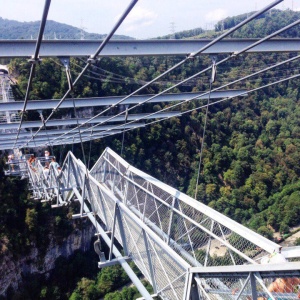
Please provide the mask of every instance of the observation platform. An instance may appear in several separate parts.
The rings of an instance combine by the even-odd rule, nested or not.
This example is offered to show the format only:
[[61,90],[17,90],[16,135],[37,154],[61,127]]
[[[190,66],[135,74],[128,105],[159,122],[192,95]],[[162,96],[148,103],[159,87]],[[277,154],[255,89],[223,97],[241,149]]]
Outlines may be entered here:
[[[38,160],[35,169],[27,167],[29,182],[35,199],[52,203],[53,208],[77,203],[77,211],[72,218],[89,218],[101,240],[95,241],[95,250],[99,256],[99,267],[103,267],[118,264],[122,266],[145,299],[151,299],[155,296],[165,299],[241,299],[246,300],[263,298],[276,300],[281,299],[298,299],[300,279],[300,247],[284,248],[252,231],[209,207],[197,201],[130,165],[108,147],[102,154],[91,170],[87,170],[86,166],[69,151],[60,171],[51,167],[49,174],[45,178],[42,161]],[[154,295],[149,294],[128,264],[129,259],[133,261],[153,287]],[[284,282],[283,288],[279,290],[272,289],[275,280]],[[107,257],[101,250],[101,245],[104,241],[110,249]],[[123,248],[123,255],[116,246],[116,240]],[[278,263],[272,262],[275,256]],[[265,260],[270,263],[262,264]]]

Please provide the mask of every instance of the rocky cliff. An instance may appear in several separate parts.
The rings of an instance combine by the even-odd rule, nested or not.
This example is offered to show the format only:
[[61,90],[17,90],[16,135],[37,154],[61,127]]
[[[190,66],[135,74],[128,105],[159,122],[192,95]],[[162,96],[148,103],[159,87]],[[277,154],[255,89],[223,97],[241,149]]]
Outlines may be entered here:
[[30,275],[37,274],[48,276],[50,275],[50,271],[54,269],[56,259],[61,256],[68,257],[72,255],[76,250],[87,251],[90,249],[91,241],[92,237],[95,232],[93,225],[89,225],[81,230],[76,229],[66,238],[59,244],[55,241],[53,237],[50,237],[50,243],[45,254],[41,254],[37,248],[33,245],[32,249],[27,256],[18,258],[14,257],[14,254],[8,251],[0,259],[0,296],[5,296],[9,287],[15,290],[19,290],[23,282],[23,278],[30,274]]

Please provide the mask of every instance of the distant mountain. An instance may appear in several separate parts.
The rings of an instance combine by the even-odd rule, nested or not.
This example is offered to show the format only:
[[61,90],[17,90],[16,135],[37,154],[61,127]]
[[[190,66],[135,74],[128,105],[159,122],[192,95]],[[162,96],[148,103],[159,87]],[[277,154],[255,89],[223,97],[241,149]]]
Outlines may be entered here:
[[[38,34],[40,25],[40,21],[26,22],[20,22],[18,21],[5,19],[0,17],[0,39],[36,39]],[[79,39],[83,37],[86,39],[103,39],[107,34],[103,34],[89,33],[73,26],[50,20],[48,22],[47,20],[44,36],[45,39]],[[112,38],[117,39],[133,39],[132,37],[121,35],[116,35]]]
[[[283,10],[274,9],[270,11],[261,15],[251,22],[237,31],[231,36],[234,38],[241,38],[245,37],[252,38],[258,38],[263,37],[272,33],[294,22],[300,18],[300,11],[293,11],[289,9]],[[215,26],[216,31],[228,30],[247,18],[249,16],[255,12],[250,12],[252,13],[243,14],[231,17],[228,17],[223,20],[219,21]],[[298,25],[280,34],[280,37],[286,37],[293,38],[300,37],[299,25]]]
[[[274,9],[259,16],[254,20],[247,24],[230,36],[232,38],[259,38],[268,35],[277,30],[292,23],[300,18],[300,12],[298,11]],[[214,38],[221,34],[219,33],[230,29],[244,20],[249,16],[256,12],[250,12],[248,13],[242,14],[235,16],[226,18],[216,23],[214,30],[206,30],[199,28],[177,32],[163,36],[157,38],[159,39],[183,39]],[[300,34],[299,25],[280,34],[280,37],[299,38]]]
[[196,29],[186,30],[182,31],[171,34],[170,34],[163,36],[157,38],[159,39],[181,39],[194,37],[204,33],[205,31],[204,29],[200,28],[194,28]]

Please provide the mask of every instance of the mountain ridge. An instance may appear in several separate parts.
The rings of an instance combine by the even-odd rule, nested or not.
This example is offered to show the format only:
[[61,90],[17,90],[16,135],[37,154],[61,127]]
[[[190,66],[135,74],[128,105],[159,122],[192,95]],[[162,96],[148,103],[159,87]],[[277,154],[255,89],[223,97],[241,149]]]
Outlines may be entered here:
[[[36,39],[38,34],[40,25],[40,21],[18,22],[20,21],[5,19],[0,16],[0,28],[5,29],[0,31],[0,39]],[[63,23],[57,22],[52,20],[48,20],[45,27],[44,36],[45,39],[82,39],[80,38],[89,39],[101,39],[105,38],[107,34],[90,33],[83,30],[74,26]],[[123,35],[114,35],[113,39],[133,39],[132,37]]]

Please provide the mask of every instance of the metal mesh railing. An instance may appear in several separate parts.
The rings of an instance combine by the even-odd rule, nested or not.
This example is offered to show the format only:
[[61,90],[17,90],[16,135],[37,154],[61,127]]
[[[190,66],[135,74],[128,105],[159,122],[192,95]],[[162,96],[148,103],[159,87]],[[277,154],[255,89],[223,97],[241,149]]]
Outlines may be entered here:
[[[248,239],[246,234],[243,236],[235,232],[232,227],[232,223],[235,230],[238,226],[244,230],[244,227],[223,216],[220,220],[218,213],[202,205],[202,211],[195,206],[195,201],[187,196],[165,185],[153,178],[130,166],[109,149],[101,157],[91,171],[91,175],[98,180],[106,185],[120,201],[124,201],[125,204],[175,251],[193,266],[213,266],[236,265],[244,264],[245,262],[253,263],[263,254],[276,249],[277,245],[251,232],[251,233],[258,243],[254,243]],[[263,249],[261,245],[268,244],[268,248]],[[263,239],[264,243],[258,241]],[[249,233],[246,229],[244,233]],[[210,214],[205,213],[209,210]]]
[[[234,276],[234,272],[229,272],[225,275],[219,275],[221,276],[212,275],[212,278],[209,278],[209,274],[206,274],[205,277],[198,280],[199,294],[205,299],[216,300],[214,299],[231,300],[253,300],[251,299],[265,300],[269,299],[276,300],[295,300],[300,298],[300,291],[299,286],[300,280],[298,277],[283,275],[280,277],[267,277],[259,272],[255,273],[249,273],[239,274],[240,277]],[[221,288],[216,284],[216,280],[223,282],[225,285]]]
[[[35,166],[28,166],[28,172],[30,181],[36,196],[42,199],[52,199],[55,194],[58,205],[63,205],[76,198],[80,201],[81,210],[80,214],[84,215],[83,206],[89,207],[88,214],[92,214],[106,232],[110,232],[118,241],[123,248],[126,256],[132,259],[153,287],[155,293],[164,299],[186,299],[189,292],[191,270],[197,268],[204,269],[215,268],[240,268],[246,265],[255,266],[260,262],[261,258],[279,250],[279,246],[215,211],[144,173],[132,167],[110,149],[106,150],[89,173],[82,162],[69,152],[60,171],[50,168],[47,178],[44,173],[44,167],[39,160]],[[247,281],[247,276],[205,276],[195,273],[195,280],[197,284],[198,293],[204,299],[252,299],[254,281],[259,283],[255,289],[260,297],[264,297],[270,283],[270,277],[265,277],[259,281],[259,276]],[[294,297],[297,291],[294,287],[285,289],[285,297]],[[278,292],[273,298],[279,300],[282,294]]]
[[[10,83],[10,79],[6,76],[4,75],[0,75],[0,103],[3,102],[10,102],[15,101],[14,98],[11,88]],[[1,112],[0,115],[0,123],[20,122],[20,116],[18,112],[11,112],[7,111],[9,112]]]

